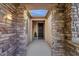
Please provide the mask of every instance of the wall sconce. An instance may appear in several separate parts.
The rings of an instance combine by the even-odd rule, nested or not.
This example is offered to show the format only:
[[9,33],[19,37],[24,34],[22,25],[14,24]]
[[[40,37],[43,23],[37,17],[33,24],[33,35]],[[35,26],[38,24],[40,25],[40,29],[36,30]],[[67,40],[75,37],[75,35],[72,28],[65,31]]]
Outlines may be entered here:
[[4,21],[7,26],[11,26],[9,25],[13,22],[11,21],[12,19],[12,15],[10,14],[8,14],[4,16]]
[[7,19],[12,20],[12,15],[10,14],[8,14],[6,15]]
[[12,15],[10,14],[8,14],[4,16],[4,19],[12,20]]

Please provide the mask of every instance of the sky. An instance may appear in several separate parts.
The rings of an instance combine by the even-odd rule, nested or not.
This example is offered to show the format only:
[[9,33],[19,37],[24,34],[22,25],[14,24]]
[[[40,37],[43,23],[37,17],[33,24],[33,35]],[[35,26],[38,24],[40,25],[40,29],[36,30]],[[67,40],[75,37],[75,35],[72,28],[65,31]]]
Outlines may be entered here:
[[42,17],[46,16],[46,15],[48,11],[49,10],[40,9],[38,10],[31,10],[30,14],[31,12],[31,16],[35,16]]

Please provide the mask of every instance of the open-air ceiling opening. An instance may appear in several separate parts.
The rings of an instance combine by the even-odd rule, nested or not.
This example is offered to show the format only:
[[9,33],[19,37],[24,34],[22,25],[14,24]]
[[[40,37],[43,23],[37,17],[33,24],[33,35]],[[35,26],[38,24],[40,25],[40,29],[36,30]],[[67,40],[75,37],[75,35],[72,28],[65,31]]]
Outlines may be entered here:
[[31,16],[34,17],[45,17],[47,14],[48,10],[42,9],[38,9],[36,10],[34,9],[29,11]]

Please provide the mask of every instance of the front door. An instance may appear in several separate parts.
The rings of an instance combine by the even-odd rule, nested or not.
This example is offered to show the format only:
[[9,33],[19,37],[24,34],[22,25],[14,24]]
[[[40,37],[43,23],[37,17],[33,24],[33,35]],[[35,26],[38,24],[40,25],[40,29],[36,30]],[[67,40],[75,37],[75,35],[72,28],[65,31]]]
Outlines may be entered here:
[[44,39],[44,23],[38,23],[38,39]]

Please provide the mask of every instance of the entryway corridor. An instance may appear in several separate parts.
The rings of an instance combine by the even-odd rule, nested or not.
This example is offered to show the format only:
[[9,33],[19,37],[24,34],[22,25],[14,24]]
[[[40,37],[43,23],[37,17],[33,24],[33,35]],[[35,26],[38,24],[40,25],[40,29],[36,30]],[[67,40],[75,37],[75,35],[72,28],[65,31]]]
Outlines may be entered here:
[[28,46],[27,51],[27,56],[51,56],[51,49],[48,45],[44,40],[35,40]]
[[72,56],[79,55],[79,9],[78,11],[79,7],[79,4],[68,4],[54,3],[56,4],[51,3],[47,3],[43,4],[39,3],[30,4],[32,3],[27,4],[27,3],[25,4],[21,3],[15,4],[17,3],[13,4],[1,3],[0,6],[0,56]]

